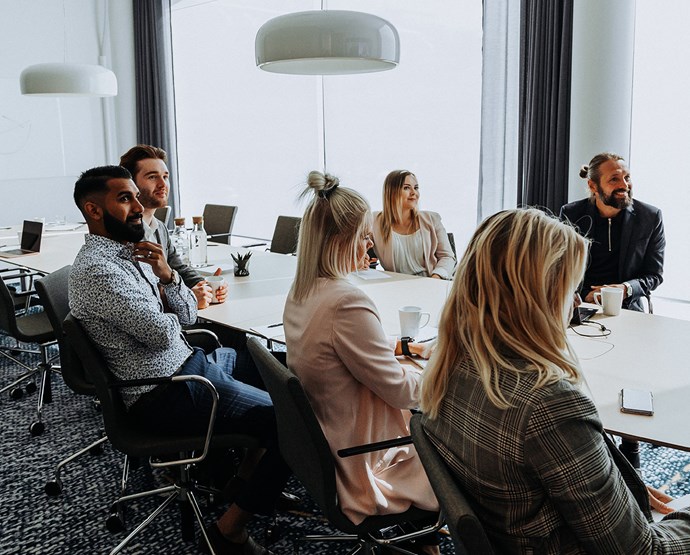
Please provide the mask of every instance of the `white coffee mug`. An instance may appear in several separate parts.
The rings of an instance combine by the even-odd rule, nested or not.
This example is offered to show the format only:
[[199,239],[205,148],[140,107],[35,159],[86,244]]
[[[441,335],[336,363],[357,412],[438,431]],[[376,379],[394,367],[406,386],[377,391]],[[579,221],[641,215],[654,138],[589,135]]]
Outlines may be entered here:
[[605,315],[616,316],[620,314],[623,298],[623,289],[615,287],[603,287],[600,291],[594,292],[594,302],[602,307]]
[[[424,327],[429,323],[430,317],[430,313],[426,312],[422,312],[421,308],[417,306],[402,306],[399,310],[401,337],[409,337],[414,338],[418,335],[420,327]],[[426,316],[426,320],[422,324],[421,321],[423,316]]]
[[212,289],[213,293],[213,297],[211,301],[212,304],[216,304],[219,303],[216,296],[218,289],[222,286],[226,284],[225,278],[221,275],[217,276],[210,276],[206,278],[206,281]]

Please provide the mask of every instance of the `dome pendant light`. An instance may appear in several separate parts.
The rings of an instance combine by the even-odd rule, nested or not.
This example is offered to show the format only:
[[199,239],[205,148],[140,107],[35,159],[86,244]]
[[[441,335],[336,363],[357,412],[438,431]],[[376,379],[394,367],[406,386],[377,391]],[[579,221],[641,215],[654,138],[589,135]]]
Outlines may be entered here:
[[[109,7],[108,0],[103,0],[103,29],[99,36],[99,65],[70,63],[41,63],[26,67],[20,74],[20,90],[22,95],[51,96],[80,96],[103,97],[116,96],[118,91],[117,80],[115,73],[105,67],[104,47],[109,29],[108,19]],[[64,59],[67,59],[67,18],[64,0],[62,4],[63,28],[63,39]]]
[[395,68],[399,62],[400,49],[398,32],[390,22],[377,16],[360,12],[336,10],[317,10],[293,13],[277,17],[266,22],[257,33],[255,44],[256,65],[263,70],[276,73],[312,75],[331,75],[365,73],[383,71]]
[[115,74],[110,70],[100,65],[65,63],[44,63],[30,66],[24,69],[20,76],[20,83],[21,93],[25,95],[60,96],[87,96],[104,97],[117,95],[117,80]]

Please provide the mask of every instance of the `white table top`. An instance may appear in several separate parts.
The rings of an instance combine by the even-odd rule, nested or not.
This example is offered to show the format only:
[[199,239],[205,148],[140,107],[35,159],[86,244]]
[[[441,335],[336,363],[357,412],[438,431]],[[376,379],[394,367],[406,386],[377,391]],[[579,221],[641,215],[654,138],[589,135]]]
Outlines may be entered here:
[[[690,322],[624,310],[616,317],[599,315],[594,318],[612,331],[608,337],[579,337],[572,329],[567,334],[580,359],[590,394],[598,409],[606,429],[617,434],[690,451],[690,427],[687,422],[690,411]],[[255,327],[281,322],[285,301],[296,269],[296,257],[255,250],[249,266],[249,277],[235,277],[231,270],[224,273],[229,283],[229,300],[200,311],[199,317],[248,332]],[[376,304],[385,330],[390,336],[399,334],[398,307],[415,304],[431,314],[430,325],[437,326],[442,308],[452,284],[448,281],[387,273],[389,279],[367,280],[353,274],[349,279],[367,293]],[[70,234],[45,238],[39,254],[4,260],[48,273],[72,262],[83,242],[83,234]],[[641,416],[621,413],[619,409],[619,393],[622,387],[650,390],[654,396],[655,416]],[[220,244],[209,248],[209,259],[212,264],[230,264],[230,254],[247,249]],[[597,335],[597,328],[583,326],[576,328],[578,332]],[[275,340],[283,340],[279,333]]]
[[[599,315],[594,318],[611,330],[611,335],[601,338],[579,337],[571,329],[568,334],[572,344],[579,357],[590,392],[606,429],[612,433],[690,451],[690,429],[687,425],[690,405],[690,372],[687,365],[690,360],[690,322],[671,318],[623,310],[619,316],[614,317]],[[619,392],[624,387],[651,391],[654,397],[654,416],[645,416],[620,413]],[[582,333],[597,334],[596,328],[581,326],[576,329]]]

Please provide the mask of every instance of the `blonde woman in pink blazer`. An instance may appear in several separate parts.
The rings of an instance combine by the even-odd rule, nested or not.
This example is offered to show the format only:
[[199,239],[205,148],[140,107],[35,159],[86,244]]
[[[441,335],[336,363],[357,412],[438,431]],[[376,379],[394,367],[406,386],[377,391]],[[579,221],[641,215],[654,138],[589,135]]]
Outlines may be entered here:
[[[398,363],[394,355],[402,353],[399,341],[390,341],[384,331],[375,305],[367,295],[346,279],[348,274],[368,265],[367,251],[371,246],[372,218],[367,201],[355,191],[339,186],[337,178],[312,171],[305,194],[314,195],[302,218],[297,255],[298,261],[296,276],[286,303],[283,318],[287,348],[287,363],[291,370],[300,378],[335,458],[338,495],[343,512],[356,524],[370,516],[405,512],[411,505],[428,510],[438,510],[438,505],[414,446],[408,445],[343,459],[335,455],[339,449],[409,435],[409,409],[418,406],[421,372]],[[409,343],[411,352],[428,357],[430,344]],[[423,547],[423,553],[439,553],[437,544]]]

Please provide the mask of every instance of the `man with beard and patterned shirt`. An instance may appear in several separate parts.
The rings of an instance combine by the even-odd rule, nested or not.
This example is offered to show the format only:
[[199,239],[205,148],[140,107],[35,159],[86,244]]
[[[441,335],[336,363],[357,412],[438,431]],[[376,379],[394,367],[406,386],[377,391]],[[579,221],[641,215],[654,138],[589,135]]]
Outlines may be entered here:
[[[173,375],[197,375],[207,378],[219,392],[214,432],[219,433],[243,433],[257,437],[265,450],[236,494],[230,507],[206,532],[215,552],[251,555],[270,555],[269,551],[253,541],[245,528],[254,514],[270,515],[290,473],[278,450],[274,410],[269,394],[246,383],[244,377],[257,372],[250,355],[227,348],[220,348],[209,354],[188,344],[181,332],[182,325],[193,324],[197,318],[197,299],[175,270],[170,267],[160,244],[144,240],[143,207],[138,199],[139,192],[128,170],[120,166],[106,166],[86,170],[75,184],[74,199],[88,224],[89,232],[73,264],[69,278],[69,303],[72,314],[78,319],[116,377],[122,380],[155,378]],[[147,385],[122,388],[122,398],[129,414],[144,427],[163,433],[205,433],[212,399],[199,382],[190,381],[175,385]]]
[[601,153],[593,157],[589,164],[581,168],[580,177],[587,179],[590,194],[589,198],[570,203],[561,208],[560,219],[571,222],[583,236],[591,239],[589,258],[580,294],[586,302],[594,302],[594,293],[604,287],[615,287],[623,289],[623,308],[643,312],[642,297],[647,297],[662,281],[665,241],[661,210],[655,207],[632,198],[632,183],[630,173],[622,157],[612,153]]

